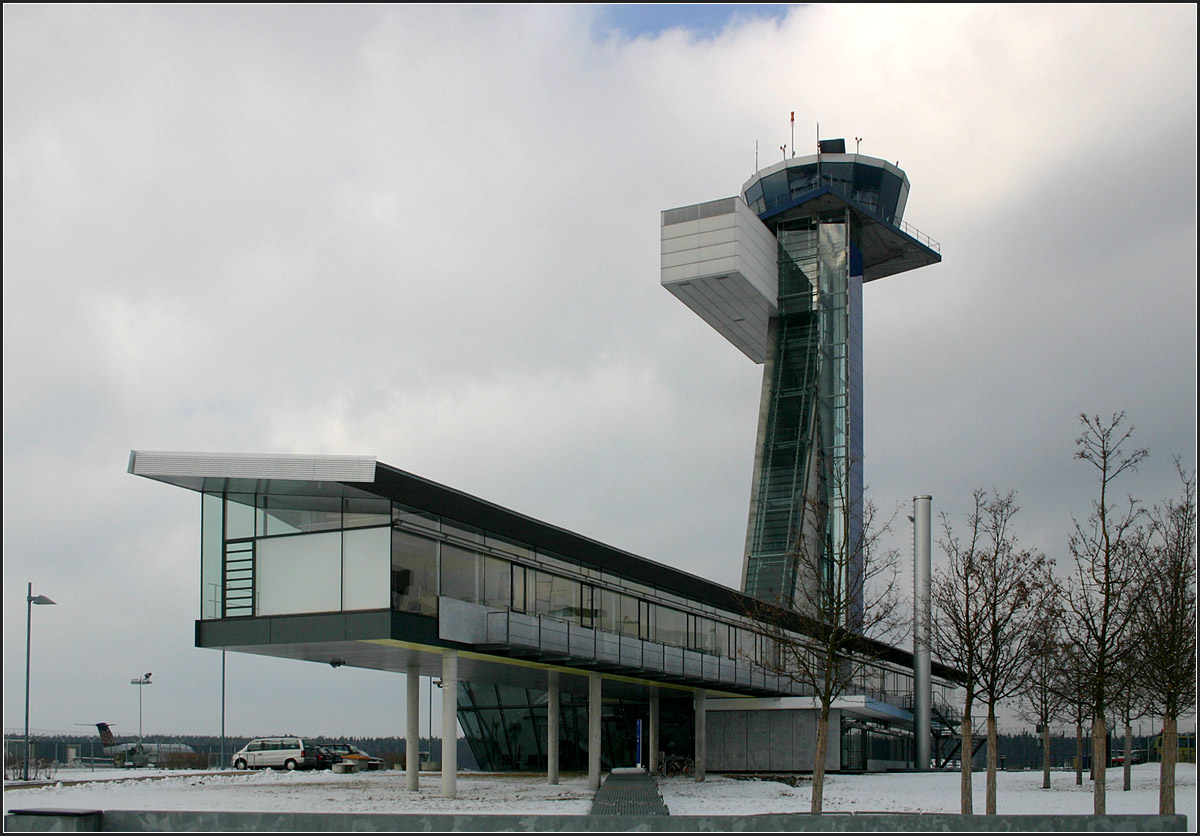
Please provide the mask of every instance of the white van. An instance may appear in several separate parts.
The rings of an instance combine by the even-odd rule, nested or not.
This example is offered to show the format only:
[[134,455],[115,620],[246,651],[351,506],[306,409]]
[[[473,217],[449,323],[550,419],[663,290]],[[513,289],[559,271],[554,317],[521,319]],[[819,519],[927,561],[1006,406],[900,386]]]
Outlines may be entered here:
[[290,770],[313,768],[317,762],[317,746],[310,740],[293,737],[272,737],[252,740],[232,757],[234,769],[279,768]]

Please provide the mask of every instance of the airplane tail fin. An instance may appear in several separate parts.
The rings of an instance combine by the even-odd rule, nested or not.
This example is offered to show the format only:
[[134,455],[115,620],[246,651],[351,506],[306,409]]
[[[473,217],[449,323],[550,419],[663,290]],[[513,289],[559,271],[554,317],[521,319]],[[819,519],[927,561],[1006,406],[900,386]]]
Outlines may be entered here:
[[97,723],[96,726],[99,732],[101,743],[103,747],[111,747],[117,744],[108,723]]

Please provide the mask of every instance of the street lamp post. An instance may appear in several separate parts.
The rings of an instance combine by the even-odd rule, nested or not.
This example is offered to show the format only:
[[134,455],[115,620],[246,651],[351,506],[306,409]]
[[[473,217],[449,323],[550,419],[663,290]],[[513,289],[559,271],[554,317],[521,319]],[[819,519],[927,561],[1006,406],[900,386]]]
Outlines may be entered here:
[[139,752],[144,752],[144,748],[142,744],[142,686],[153,684],[150,680],[152,674],[148,672],[139,678],[131,679],[131,685],[135,685],[139,686]]
[[27,590],[27,636],[26,659],[25,696],[25,750],[23,768],[23,780],[29,780],[28,768],[30,753],[29,718],[30,651],[31,647],[31,617],[32,605],[54,605],[56,602],[43,595],[33,596],[32,591],[32,585],[30,581]]

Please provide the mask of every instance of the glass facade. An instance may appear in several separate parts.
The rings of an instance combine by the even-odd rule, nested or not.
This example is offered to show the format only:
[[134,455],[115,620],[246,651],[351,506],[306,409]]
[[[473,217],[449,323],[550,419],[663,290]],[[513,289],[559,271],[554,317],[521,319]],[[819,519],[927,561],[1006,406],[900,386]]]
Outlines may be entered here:
[[[548,699],[545,691],[502,685],[459,682],[458,717],[466,738],[481,769],[488,771],[546,770],[548,761],[546,752]],[[629,767],[648,762],[645,742],[648,725],[647,704],[643,701],[605,698],[602,705],[601,740],[601,769]],[[567,771],[588,769],[588,723],[586,698],[563,691],[560,695],[559,747],[560,768]],[[660,749],[671,754],[691,754],[694,729],[690,700],[663,700],[660,705]],[[642,738],[638,737],[640,719]]]
[[394,529],[391,536],[390,577],[391,606],[393,610],[433,616],[437,614],[438,542],[432,539],[418,536]]
[[898,225],[903,214],[908,190],[903,178],[879,165],[862,162],[832,161],[811,162],[788,165],[757,180],[746,189],[744,198],[749,207],[761,217],[785,210],[810,198],[820,189],[827,189],[856,204],[857,208],[889,224]]
[[[752,662],[769,669],[777,666],[778,648],[747,616],[694,601],[640,582],[386,500],[206,493],[202,497],[201,620],[390,609],[436,619],[441,599],[452,599],[636,640],[663,653],[691,651],[706,658]],[[480,765],[486,769],[545,768],[546,694],[537,690],[505,685],[459,682],[459,719]],[[637,764],[637,721],[646,719],[646,702],[605,698],[602,723],[604,768]],[[563,691],[561,723],[561,768],[586,769],[586,701]],[[691,702],[664,700],[660,720],[660,748],[666,752],[687,753],[691,744]],[[911,693],[911,676],[883,662],[863,676],[862,692],[890,702],[887,692],[900,687]]]
[[202,501],[201,574],[201,619],[379,609],[388,608],[388,566],[390,550],[390,502],[381,499],[205,492]]
[[205,493],[202,501],[201,620],[388,609],[436,618],[441,597],[539,617],[707,655],[773,667],[778,651],[748,616],[699,603],[615,574],[596,570],[555,555],[388,501],[265,495]]
[[833,566],[844,566],[861,539],[862,451],[861,414],[861,269],[852,240],[853,213],[845,209],[818,215],[781,218],[774,228],[779,244],[779,314],[773,321],[773,352],[765,368],[764,387],[770,387],[756,490],[757,512],[751,522],[745,577],[745,593],[818,618],[822,591],[836,581]]
[[887,769],[906,769],[915,762],[915,747],[911,730],[885,721],[857,718],[843,717],[841,724],[841,769],[852,771],[875,771]]

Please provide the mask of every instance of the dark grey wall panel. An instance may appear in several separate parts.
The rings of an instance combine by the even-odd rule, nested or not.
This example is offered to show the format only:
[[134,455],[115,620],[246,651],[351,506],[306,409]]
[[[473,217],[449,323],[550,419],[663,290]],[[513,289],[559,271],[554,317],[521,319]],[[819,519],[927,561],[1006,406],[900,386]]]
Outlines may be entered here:
[[747,769],[753,771],[770,770],[770,723],[767,711],[752,711],[746,712],[747,718]]
[[787,710],[757,712],[767,715],[769,727],[769,754],[771,770],[790,771],[796,768],[793,762],[793,711]]

